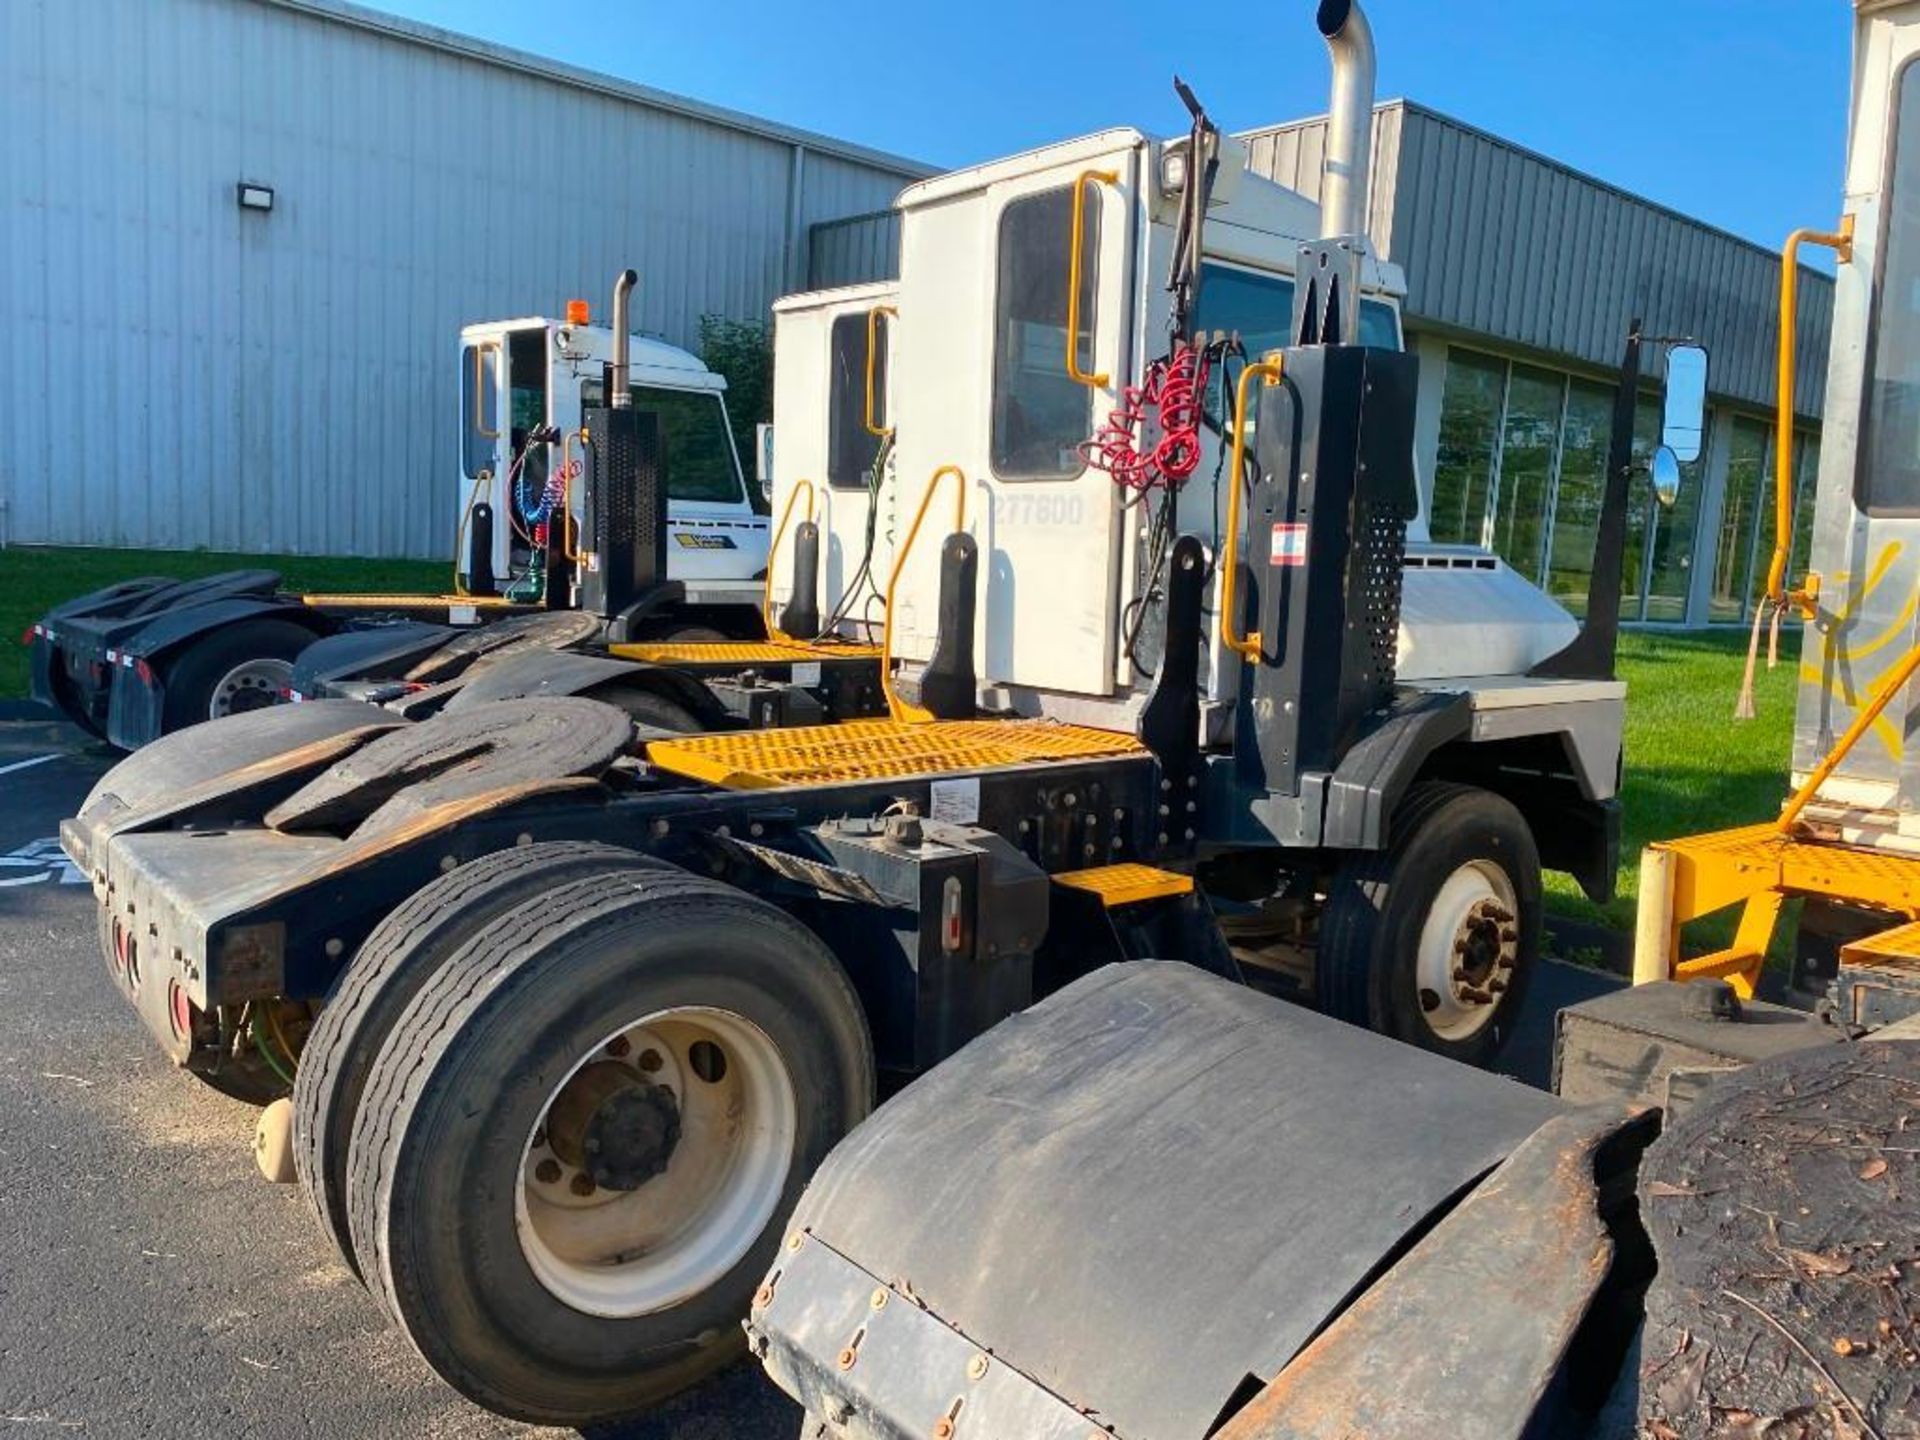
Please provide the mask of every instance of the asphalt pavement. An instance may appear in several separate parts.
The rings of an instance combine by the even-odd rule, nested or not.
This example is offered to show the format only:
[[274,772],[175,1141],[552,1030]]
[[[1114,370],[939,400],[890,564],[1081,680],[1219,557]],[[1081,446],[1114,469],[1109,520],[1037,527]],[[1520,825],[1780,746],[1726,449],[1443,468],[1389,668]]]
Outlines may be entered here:
[[[0,724],[0,1440],[75,1433],[86,1436],[478,1437],[565,1434],[500,1420],[477,1409],[436,1380],[320,1236],[296,1187],[264,1183],[250,1155],[254,1113],[171,1068],[109,984],[96,949],[91,892],[58,851],[56,831],[114,757],[66,725],[18,721]],[[595,1434],[616,1440],[792,1440],[800,1415],[753,1367],[743,1364],[643,1420]],[[1591,972],[1547,965],[1504,1067],[1537,1085],[1546,1081],[1553,1010],[1613,982]]]

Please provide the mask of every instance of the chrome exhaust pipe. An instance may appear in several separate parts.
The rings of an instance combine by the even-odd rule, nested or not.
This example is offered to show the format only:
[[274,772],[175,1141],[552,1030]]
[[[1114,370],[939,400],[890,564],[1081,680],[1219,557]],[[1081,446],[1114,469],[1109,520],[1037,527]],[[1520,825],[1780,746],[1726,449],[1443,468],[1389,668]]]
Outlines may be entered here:
[[629,304],[630,292],[638,281],[637,271],[626,269],[616,280],[613,294],[611,323],[613,331],[612,370],[617,382],[609,385],[608,405],[614,409],[627,409],[632,402],[629,387],[630,365],[630,341]]
[[1376,55],[1371,29],[1359,0],[1320,0],[1315,21],[1329,49],[1333,69],[1322,184],[1322,237],[1365,236],[1368,214],[1372,118],[1376,86]]

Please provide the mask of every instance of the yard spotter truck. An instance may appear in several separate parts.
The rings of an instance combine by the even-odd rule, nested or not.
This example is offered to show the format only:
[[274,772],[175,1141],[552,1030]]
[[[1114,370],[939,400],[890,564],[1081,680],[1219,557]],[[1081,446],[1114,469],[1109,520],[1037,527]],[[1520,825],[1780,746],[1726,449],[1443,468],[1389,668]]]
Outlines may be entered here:
[[[1632,336],[1589,613],[1583,626],[1483,551],[1406,541],[1417,507],[1411,455],[1416,362],[1399,348],[1400,274],[1362,244],[1371,66],[1357,10],[1327,4],[1319,19],[1336,44],[1335,131],[1322,207],[1254,175],[1201,111],[1174,142],[1117,128],[917,184],[900,195],[902,270],[888,362],[894,468],[913,483],[890,549],[882,637],[888,716],[833,725],[673,735],[582,697],[507,699],[425,719],[334,700],[234,717],[146,748],[104,777],[62,838],[95,889],[108,968],[166,1054],[215,1082],[242,1059],[291,1075],[290,1130],[262,1120],[267,1150],[283,1140],[324,1230],[433,1369],[480,1405],[527,1419],[578,1424],[638,1409],[724,1363],[807,1178],[887,1087],[934,1068],[998,1022],[1114,961],[1153,955],[1184,977],[1250,982],[1408,1043],[1384,1053],[1484,1060],[1510,1030],[1538,952],[1542,863],[1604,895],[1615,870],[1622,686],[1611,676],[1641,337]],[[879,495],[849,486],[815,512],[828,571],[860,551]],[[610,404],[585,416],[603,452],[628,444],[633,414]]]
[[[509,697],[580,695],[616,704],[642,724],[679,731],[821,723],[886,713],[880,623],[885,569],[898,519],[892,452],[894,430],[883,423],[896,288],[883,282],[786,297],[775,307],[775,417],[780,440],[763,483],[784,500],[755,587],[756,614],[743,620],[674,603],[663,610],[662,637],[609,641],[610,625],[586,611],[541,612],[467,630],[417,623],[351,629],[307,646],[293,663],[289,699],[362,699],[415,720]],[[614,588],[672,600],[672,554],[717,547],[713,538],[673,533],[661,522],[662,482],[677,472],[650,443],[630,457],[630,474],[601,476],[589,430],[549,441],[571,471],[584,462],[587,494],[621,492],[633,496],[602,541],[623,555],[636,551],[630,580]],[[829,516],[857,505],[859,523],[836,530]],[[733,636],[699,623],[703,616],[733,625]],[[634,385],[635,404],[645,405],[646,390]],[[669,424],[666,450],[679,449]]]
[[[1840,256],[1809,575],[1788,585],[1793,494],[1784,458],[1777,478],[1776,551],[1756,634],[1784,611],[1804,620],[1791,784],[1777,821],[1660,843],[1645,853],[1633,984],[1560,1013],[1550,1096],[1285,1006],[1201,968],[1134,959],[1087,974],[992,1031],[876,1110],[818,1168],[751,1303],[749,1342],[775,1380],[806,1407],[808,1440],[1334,1440],[1910,1437],[1920,1433],[1920,846],[1912,748],[1920,726],[1920,545],[1920,3],[1857,0],[1845,217],[1833,232],[1796,232],[1783,253],[1779,416],[1792,425],[1797,255],[1810,242]],[[1756,998],[1787,901],[1800,908],[1787,1005]],[[1356,6],[1322,5],[1335,45],[1366,47]],[[1690,922],[1732,909],[1732,942],[1682,945]],[[1292,481],[1326,492],[1325,452]],[[1286,383],[1314,374],[1304,350],[1291,350]]]
[[[59,606],[28,629],[32,695],[120,748],[131,750],[192,723],[272,705],[287,697],[297,658],[318,639],[338,637],[308,668],[308,676],[359,666],[373,678],[400,680],[418,663],[443,678],[488,649],[656,641],[760,641],[769,525],[750,500],[727,424],[723,380],[690,354],[656,340],[630,337],[627,317],[632,271],[616,287],[612,327],[592,325],[585,302],[571,302],[565,320],[538,317],[469,326],[460,335],[461,404],[455,554],[448,594],[287,594],[271,570],[234,571],[192,582],[145,578],[111,586]],[[582,416],[605,401],[608,363],[627,374],[627,400],[644,420],[625,474],[598,492],[587,477]],[[630,491],[638,476],[665,486],[668,540],[664,569],[651,569],[652,537],[636,527]],[[650,689],[629,672],[621,682],[629,695]],[[460,633],[496,624],[499,635]],[[669,685],[651,689],[674,705]]]

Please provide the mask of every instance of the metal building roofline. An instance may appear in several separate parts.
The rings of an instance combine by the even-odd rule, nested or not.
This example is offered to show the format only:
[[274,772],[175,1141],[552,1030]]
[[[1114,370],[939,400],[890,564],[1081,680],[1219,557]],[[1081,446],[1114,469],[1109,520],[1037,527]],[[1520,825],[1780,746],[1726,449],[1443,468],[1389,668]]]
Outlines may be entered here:
[[[1375,103],[1375,114],[1396,109],[1415,113],[1523,157],[1532,162],[1639,207],[1657,212],[1695,229],[1713,235],[1777,262],[1781,254],[1778,250],[1587,172],[1535,149],[1417,101],[1398,97]],[[1234,138],[1247,139],[1325,122],[1327,116],[1319,113],[1236,132]],[[1799,268],[1811,275],[1831,282],[1832,276],[1802,262]]]
[[452,31],[341,0],[255,0],[261,3],[517,72],[803,148],[816,153],[896,173],[911,181],[942,173],[940,168],[898,155],[736,111]]

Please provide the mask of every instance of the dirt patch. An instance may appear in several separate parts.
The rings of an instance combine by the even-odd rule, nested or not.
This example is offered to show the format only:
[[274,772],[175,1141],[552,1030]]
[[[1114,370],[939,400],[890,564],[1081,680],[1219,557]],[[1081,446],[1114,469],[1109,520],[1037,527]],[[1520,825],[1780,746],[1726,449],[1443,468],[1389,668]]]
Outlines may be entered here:
[[1660,1269],[1649,1295],[1641,1368],[1641,1434],[1664,1440],[1700,1438],[1894,1440],[1920,1436],[1920,1060],[1920,1044],[1879,1044],[1816,1049],[1762,1065],[1729,1079],[1650,1150],[1641,1175],[1642,1206]]

